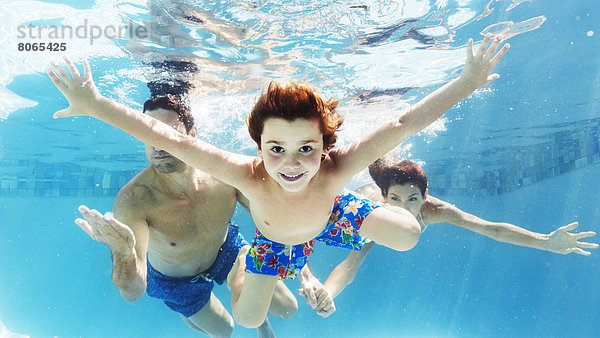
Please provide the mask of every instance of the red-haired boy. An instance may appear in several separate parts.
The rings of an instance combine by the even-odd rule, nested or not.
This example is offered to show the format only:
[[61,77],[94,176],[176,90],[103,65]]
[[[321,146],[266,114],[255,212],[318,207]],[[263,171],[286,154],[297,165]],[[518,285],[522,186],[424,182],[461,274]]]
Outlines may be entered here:
[[[388,123],[356,142],[328,151],[336,137],[328,131],[323,114],[335,116],[335,104],[331,101],[323,103],[319,97],[301,85],[280,88],[273,85],[268,92],[259,99],[257,106],[264,105],[282,115],[264,116],[258,119],[256,127],[251,115],[248,122],[250,130],[258,144],[263,157],[247,156],[224,151],[195,138],[180,133],[156,120],[101,96],[92,79],[89,65],[84,61],[84,76],[80,76],[74,64],[66,60],[71,75],[58,65],[52,65],[55,73],[48,71],[52,81],[68,100],[71,107],[55,113],[55,117],[90,115],[122,129],[142,141],[165,150],[187,163],[236,188],[248,198],[251,215],[260,233],[251,250],[248,261],[252,261],[259,254],[274,251],[272,243],[280,243],[282,256],[288,255],[288,261],[298,269],[306,262],[312,240],[321,236],[336,214],[335,208],[343,204],[339,216],[351,215],[361,224],[346,224],[343,229],[349,244],[366,238],[396,250],[408,250],[417,244],[420,232],[419,224],[411,214],[400,207],[391,211],[349,194],[339,194],[351,177],[394,148],[407,137],[416,133],[434,121],[448,109],[478,88],[500,77],[490,73],[508,49],[507,44],[496,54],[500,41],[497,37],[489,47],[491,36],[486,36],[477,53],[473,55],[471,39],[467,47],[467,60],[460,76],[432,93],[413,106],[403,115]],[[243,264],[238,256],[238,267],[228,279],[232,288],[232,310],[236,322],[245,327],[256,327],[263,323],[279,276],[260,273],[242,272]],[[323,107],[318,116],[298,115],[313,111],[318,105]],[[300,100],[291,100],[285,91],[301,96]],[[335,132],[340,122],[333,121],[331,131]],[[266,261],[279,269],[280,262]]]

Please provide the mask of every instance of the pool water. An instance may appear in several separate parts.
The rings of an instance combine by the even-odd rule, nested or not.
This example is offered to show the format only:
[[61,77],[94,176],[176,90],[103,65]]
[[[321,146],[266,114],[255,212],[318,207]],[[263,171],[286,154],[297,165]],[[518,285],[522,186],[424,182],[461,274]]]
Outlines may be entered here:
[[[295,1],[185,2],[153,1],[155,5],[172,14],[175,7],[193,10],[201,25],[174,15],[176,35],[198,42],[192,46],[165,45],[165,40],[143,40],[134,48],[126,38],[66,39],[66,52],[18,51],[18,43],[50,42],[39,38],[19,38],[18,27],[87,24],[102,27],[154,20],[147,1],[97,1],[26,1],[0,2],[0,9],[11,14],[1,26],[3,54],[0,61],[0,263],[0,335],[10,337],[9,332],[36,337],[181,337],[198,335],[161,302],[146,296],[134,304],[124,301],[111,281],[110,251],[92,240],[73,223],[80,203],[101,210],[110,210],[117,190],[147,165],[142,144],[120,130],[85,117],[53,121],[51,113],[68,105],[43,72],[48,63],[65,54],[77,61],[89,58],[96,83],[104,95],[136,108],[149,96],[147,63],[168,56],[193,58],[201,67],[201,90],[193,104],[202,138],[225,149],[252,155],[257,152],[245,129],[244,119],[256,97],[272,79],[300,79],[341,100],[340,111],[347,116],[339,141],[349,143],[458,74],[469,36],[480,42],[482,32],[503,33],[512,47],[496,69],[501,78],[471,95],[424,131],[406,141],[395,152],[422,163],[430,179],[429,193],[485,219],[509,222],[543,234],[577,220],[581,231],[598,231],[600,158],[598,132],[600,124],[600,31],[598,6],[588,1],[416,1]],[[598,251],[588,257],[572,254],[566,256],[500,243],[446,223],[428,227],[415,249],[402,253],[375,246],[350,286],[335,299],[337,311],[327,319],[320,318],[298,297],[300,311],[291,319],[270,319],[279,337],[596,337],[600,320]],[[321,281],[348,253],[343,250],[317,245],[310,264]],[[248,239],[255,230],[247,213],[239,209],[233,218]],[[229,291],[222,285],[214,292],[229,309]],[[256,336],[255,331],[236,326],[234,337]],[[294,293],[300,284],[295,280],[286,283]],[[365,180],[355,179],[350,185],[358,186]]]

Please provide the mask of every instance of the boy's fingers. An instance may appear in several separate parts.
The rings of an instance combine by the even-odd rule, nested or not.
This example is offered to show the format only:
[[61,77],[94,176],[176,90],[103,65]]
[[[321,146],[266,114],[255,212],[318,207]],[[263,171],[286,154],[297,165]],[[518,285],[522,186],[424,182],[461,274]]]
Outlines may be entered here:
[[64,59],[67,66],[73,78],[80,78],[80,74],[75,65],[69,58],[65,56]]
[[484,54],[484,53],[487,49],[491,35],[489,34],[487,34],[483,40],[479,48],[475,57],[477,58],[481,58]]
[[486,85],[498,79],[499,77],[500,79],[500,75],[496,73],[495,73],[493,74],[492,74],[488,76]]
[[84,75],[84,79],[87,80],[91,79],[91,71],[90,66],[87,60],[88,59],[84,59],[83,61]]
[[61,65],[55,62],[52,62],[51,66],[54,71],[68,87],[68,83],[67,82],[72,79],[71,77],[64,69]]
[[48,74],[51,80],[54,84],[64,96],[64,90],[66,90],[68,88],[64,82],[60,79],[52,69],[48,68],[47,70],[47,74]]
[[485,53],[486,54],[482,57],[486,60],[489,60],[494,56],[499,45],[501,41],[501,39],[499,36],[495,38],[490,47]]
[[467,46],[467,62],[468,64],[469,60],[473,59],[473,40],[471,37],[468,41]]
[[58,111],[53,114],[53,118],[61,118],[68,117],[70,116],[68,107],[67,109],[65,109]]
[[494,66],[495,67],[509,49],[510,48],[510,44],[505,44],[499,52],[491,59],[490,63],[493,69]]

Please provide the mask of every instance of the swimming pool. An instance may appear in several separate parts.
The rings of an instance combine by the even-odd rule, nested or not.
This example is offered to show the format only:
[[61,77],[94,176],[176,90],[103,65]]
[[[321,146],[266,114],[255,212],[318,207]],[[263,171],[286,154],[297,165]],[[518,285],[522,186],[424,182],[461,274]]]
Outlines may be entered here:
[[[52,120],[51,113],[67,105],[42,71],[51,60],[66,54],[75,60],[90,59],[97,83],[105,95],[135,107],[148,97],[146,61],[165,54],[193,56],[203,66],[203,91],[195,103],[197,117],[201,122],[201,137],[230,150],[252,154],[256,151],[244,127],[244,116],[270,79],[299,78],[342,100],[341,112],[347,115],[340,141],[347,143],[454,76],[463,61],[464,45],[470,36],[480,41],[480,32],[501,32],[510,37],[511,49],[496,70],[502,77],[460,103],[429,129],[410,139],[397,152],[423,162],[430,179],[430,193],[486,219],[510,222],[544,234],[576,220],[582,230],[596,230],[600,214],[597,177],[600,173],[598,143],[599,120],[598,8],[585,0],[569,2],[512,0],[502,1],[267,2],[189,2],[204,23],[199,25],[189,18],[175,32],[204,42],[196,47],[164,47],[165,40],[143,41],[143,60],[128,54],[127,39],[91,38],[65,38],[66,52],[18,51],[18,43],[50,43],[50,27],[20,39],[18,27],[39,26],[108,27],[153,20],[145,1],[80,1],[8,2],[0,4],[11,15],[2,28],[4,53],[1,64],[0,174],[0,321],[11,331],[36,337],[189,336],[196,334],[160,302],[145,296],[133,305],[123,300],[112,283],[109,250],[93,242],[73,223],[79,203],[108,211],[119,188],[146,166],[142,144],[117,129],[88,118]],[[600,316],[597,251],[590,258],[572,254],[565,256],[503,244],[443,223],[427,230],[415,249],[402,254],[375,247],[353,282],[336,300],[337,313],[323,320],[299,299],[300,311],[292,319],[271,321],[280,337],[313,336],[578,336],[595,337]],[[311,259],[316,275],[322,279],[348,252],[318,246]],[[248,238],[254,227],[241,209],[234,217]],[[216,287],[216,295],[227,305],[229,294],[224,287]],[[255,331],[236,327],[235,336],[255,336]],[[291,280],[287,286],[295,291],[300,283]],[[168,1],[157,2],[168,9]]]

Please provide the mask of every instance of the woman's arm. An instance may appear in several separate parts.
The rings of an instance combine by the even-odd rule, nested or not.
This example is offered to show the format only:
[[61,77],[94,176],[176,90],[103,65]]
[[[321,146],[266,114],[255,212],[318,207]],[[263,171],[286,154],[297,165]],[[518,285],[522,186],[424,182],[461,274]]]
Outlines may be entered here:
[[509,223],[488,221],[463,211],[455,206],[429,195],[422,211],[427,220],[432,223],[445,222],[456,225],[502,242],[563,254],[567,254],[573,252],[584,255],[590,255],[590,252],[582,249],[593,249],[598,248],[598,244],[584,242],[580,242],[579,239],[594,236],[595,232],[590,231],[586,232],[574,233],[569,232],[578,226],[577,221],[568,225],[560,227],[548,234],[543,234],[530,231],[518,226]]
[[324,285],[330,292],[333,298],[337,297],[343,290],[346,286],[353,282],[355,276],[359,268],[364,261],[368,253],[375,243],[371,241],[363,245],[362,249],[359,251],[351,251],[345,260],[338,265],[334,269],[327,278]]
[[363,245],[360,251],[351,251],[345,260],[335,267],[328,277],[324,285],[314,276],[307,265],[301,272],[301,287],[298,291],[300,295],[304,296],[307,302],[313,309],[317,311],[317,314],[325,318],[332,314],[336,309],[333,299],[343,291],[343,289],[353,281],[357,271],[364,261],[369,251],[373,246],[375,242],[369,242]]

